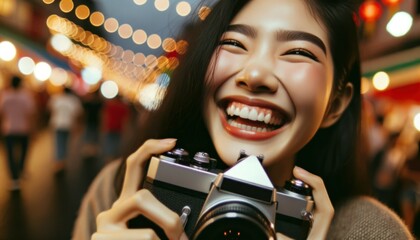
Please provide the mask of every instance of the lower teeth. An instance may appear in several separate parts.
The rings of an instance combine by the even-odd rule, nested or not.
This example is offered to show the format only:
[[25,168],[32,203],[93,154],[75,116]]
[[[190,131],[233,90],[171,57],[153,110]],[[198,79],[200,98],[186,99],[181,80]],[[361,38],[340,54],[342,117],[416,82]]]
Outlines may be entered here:
[[273,128],[264,128],[252,126],[247,125],[243,124],[241,124],[231,119],[229,119],[228,122],[229,125],[243,130],[255,132],[267,132],[272,131],[275,129]]

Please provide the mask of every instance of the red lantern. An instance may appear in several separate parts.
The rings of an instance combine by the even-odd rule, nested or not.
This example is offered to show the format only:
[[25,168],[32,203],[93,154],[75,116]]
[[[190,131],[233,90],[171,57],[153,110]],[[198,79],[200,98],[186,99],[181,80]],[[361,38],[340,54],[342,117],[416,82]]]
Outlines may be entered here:
[[399,4],[403,1],[401,0],[382,0],[383,4],[387,6],[394,6]]
[[379,19],[382,13],[382,9],[380,4],[376,1],[374,1],[368,0],[361,4],[359,11],[360,16],[364,21],[369,22],[373,22]]

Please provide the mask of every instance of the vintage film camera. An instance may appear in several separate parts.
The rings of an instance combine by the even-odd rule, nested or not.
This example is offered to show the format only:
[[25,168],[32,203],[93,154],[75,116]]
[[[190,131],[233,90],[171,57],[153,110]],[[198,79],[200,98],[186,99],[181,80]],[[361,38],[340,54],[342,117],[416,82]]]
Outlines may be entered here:
[[[188,152],[182,149],[175,149],[150,160],[147,175],[142,187],[149,189],[161,202],[174,211],[180,214],[187,235],[192,239],[276,239],[276,232],[280,232],[295,239],[306,239],[310,228],[314,204],[309,186],[297,179],[288,180],[284,187],[279,189],[274,188],[261,164],[262,156],[248,156],[242,151],[237,162],[233,167],[223,172],[214,168],[216,161],[203,152],[198,152],[190,159]],[[128,223],[131,226],[154,229],[161,239],[167,239],[162,230],[148,219],[141,216]]]

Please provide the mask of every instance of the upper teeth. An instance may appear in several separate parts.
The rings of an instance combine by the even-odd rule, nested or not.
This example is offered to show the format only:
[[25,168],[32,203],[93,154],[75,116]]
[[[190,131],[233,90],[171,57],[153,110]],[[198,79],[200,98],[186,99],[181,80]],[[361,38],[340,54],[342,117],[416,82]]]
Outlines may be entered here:
[[263,109],[258,107],[254,107],[243,104],[236,103],[232,103],[227,107],[226,111],[229,116],[239,116],[240,118],[247,119],[254,121],[258,121],[263,122],[267,124],[272,124],[279,125],[281,121],[281,120],[276,118],[272,116],[272,110],[268,109]]

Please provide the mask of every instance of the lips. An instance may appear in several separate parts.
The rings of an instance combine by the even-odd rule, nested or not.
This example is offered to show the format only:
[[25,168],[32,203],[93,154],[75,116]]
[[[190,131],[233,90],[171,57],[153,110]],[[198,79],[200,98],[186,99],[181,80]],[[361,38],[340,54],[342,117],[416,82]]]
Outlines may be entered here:
[[222,105],[223,111],[222,122],[226,130],[231,134],[237,137],[254,140],[263,140],[275,136],[286,123],[290,121],[290,118],[283,110],[265,102],[255,101],[249,101],[237,99],[231,99],[229,100],[225,100]]

